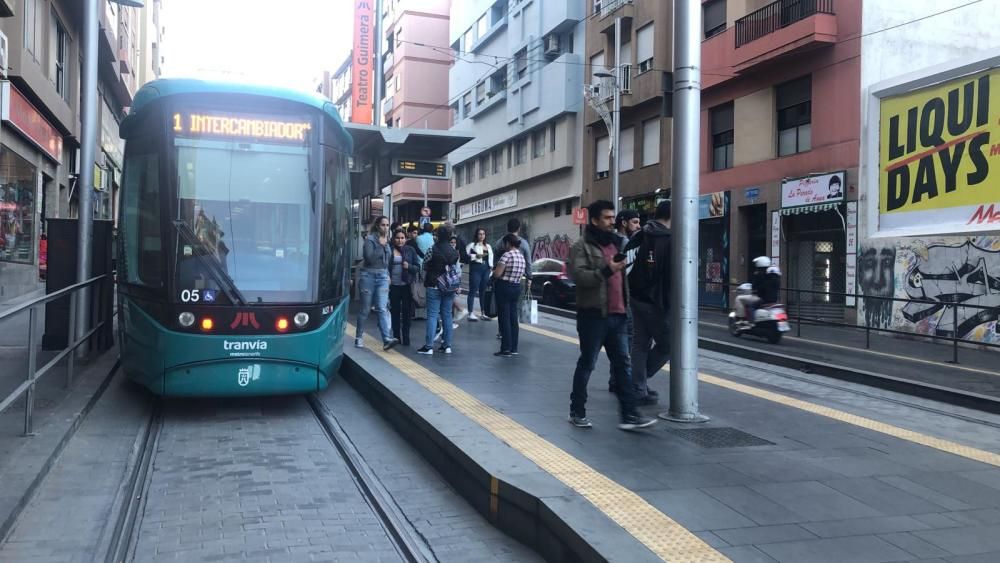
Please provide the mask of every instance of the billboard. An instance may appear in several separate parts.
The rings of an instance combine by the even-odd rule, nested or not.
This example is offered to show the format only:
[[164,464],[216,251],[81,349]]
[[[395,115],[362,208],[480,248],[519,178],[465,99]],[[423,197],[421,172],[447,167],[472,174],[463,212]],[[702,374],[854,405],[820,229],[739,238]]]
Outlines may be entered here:
[[373,66],[375,30],[374,8],[375,0],[355,0],[353,45],[352,58],[352,103],[351,122],[362,124],[372,124],[373,102],[373,96],[378,95],[374,90],[374,75]]
[[992,69],[896,96],[881,98],[879,121],[879,232],[893,234],[962,233],[997,229],[1000,225],[1000,69]]
[[838,203],[844,200],[844,195],[846,188],[846,171],[832,173],[812,175],[806,177],[784,180],[781,185],[781,208],[789,208],[830,203]]

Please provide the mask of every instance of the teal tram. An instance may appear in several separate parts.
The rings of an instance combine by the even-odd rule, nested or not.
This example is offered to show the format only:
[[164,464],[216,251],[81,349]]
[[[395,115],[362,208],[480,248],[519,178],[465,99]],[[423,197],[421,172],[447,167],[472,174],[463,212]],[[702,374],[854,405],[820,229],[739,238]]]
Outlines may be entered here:
[[325,388],[341,362],[349,293],[351,200],[348,158],[354,147],[332,103],[318,96],[274,88],[166,78],[149,83],[137,93],[130,115],[121,124],[121,137],[126,140],[118,235],[118,301],[121,366],[128,377],[161,396],[238,396],[307,393]]

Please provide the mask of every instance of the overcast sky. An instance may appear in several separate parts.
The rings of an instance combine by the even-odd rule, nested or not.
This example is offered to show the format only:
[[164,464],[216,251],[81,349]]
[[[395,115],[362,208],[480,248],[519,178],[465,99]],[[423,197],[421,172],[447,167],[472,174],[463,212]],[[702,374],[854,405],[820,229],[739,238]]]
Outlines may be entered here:
[[334,71],[352,47],[352,0],[165,0],[162,4],[161,21],[166,30],[163,40],[164,77],[216,78],[272,84],[303,90],[314,90],[325,70]]

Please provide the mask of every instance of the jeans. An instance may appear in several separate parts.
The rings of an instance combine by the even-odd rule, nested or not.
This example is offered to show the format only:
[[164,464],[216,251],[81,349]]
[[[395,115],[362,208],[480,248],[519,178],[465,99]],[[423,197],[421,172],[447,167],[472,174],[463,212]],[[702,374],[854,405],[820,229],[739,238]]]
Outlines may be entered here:
[[[632,349],[634,330],[631,311],[627,310],[627,332],[629,339],[629,349]],[[609,369],[609,376],[608,385],[610,390],[615,388],[615,375],[613,365]]]
[[392,323],[393,336],[405,345],[410,345],[410,324],[412,313],[412,292],[411,285],[407,284],[405,285],[391,285],[389,297]]
[[671,352],[669,311],[662,310],[659,306],[649,303],[633,300],[631,304],[631,309],[635,331],[631,348],[633,381],[637,397],[646,397],[648,393],[647,380],[653,376],[666,365],[670,358]]
[[483,303],[485,299],[486,289],[489,282],[490,272],[488,265],[479,263],[471,263],[469,271],[469,290],[467,302],[467,309],[471,315],[474,309],[475,298],[478,297],[480,302],[480,312],[483,312]]
[[365,325],[373,306],[378,319],[378,324],[383,343],[388,342],[392,337],[392,331],[390,315],[388,308],[389,292],[389,274],[387,270],[362,270],[359,275],[360,301],[356,327],[356,339],[363,338]]
[[627,316],[623,314],[612,314],[605,318],[585,316],[577,316],[577,325],[581,353],[574,375],[570,410],[571,416],[586,417],[587,386],[601,348],[605,349],[615,375],[616,390],[619,401],[619,413],[621,418],[637,414],[634,391],[631,379],[631,367],[628,347]]
[[432,347],[439,319],[443,326],[443,338],[442,347],[451,347],[453,327],[452,308],[456,294],[455,292],[443,292],[436,288],[426,288],[426,295],[427,313],[425,343],[426,347]]
[[494,286],[498,312],[498,322],[501,338],[501,351],[508,352],[517,352],[519,335],[518,307],[521,288],[521,284],[497,279]]

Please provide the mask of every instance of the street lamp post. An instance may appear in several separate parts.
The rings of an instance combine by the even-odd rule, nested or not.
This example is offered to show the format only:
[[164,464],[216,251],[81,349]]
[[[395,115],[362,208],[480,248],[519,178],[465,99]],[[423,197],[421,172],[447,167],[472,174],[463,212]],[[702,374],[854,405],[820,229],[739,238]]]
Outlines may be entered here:
[[611,200],[617,211],[619,206],[620,192],[619,188],[620,174],[620,144],[619,146],[621,119],[621,97],[622,93],[621,82],[621,28],[622,24],[621,17],[617,16],[614,24],[615,34],[615,63],[613,72],[602,71],[594,72],[594,76],[611,79],[613,94],[613,105],[609,135],[612,157],[611,181],[612,187],[612,196]]
[[[91,277],[92,267],[91,261],[93,224],[94,166],[96,159],[97,131],[97,96],[99,12],[103,3],[98,0],[83,0],[83,64],[81,80],[81,123],[80,172],[77,191],[79,195],[78,222],[77,283],[83,282]],[[78,338],[89,330],[90,311],[89,288],[83,288],[76,300],[75,334]],[[123,6],[141,8],[145,4],[138,0],[106,0]],[[77,350],[78,356],[83,356],[87,351],[82,347]]]

